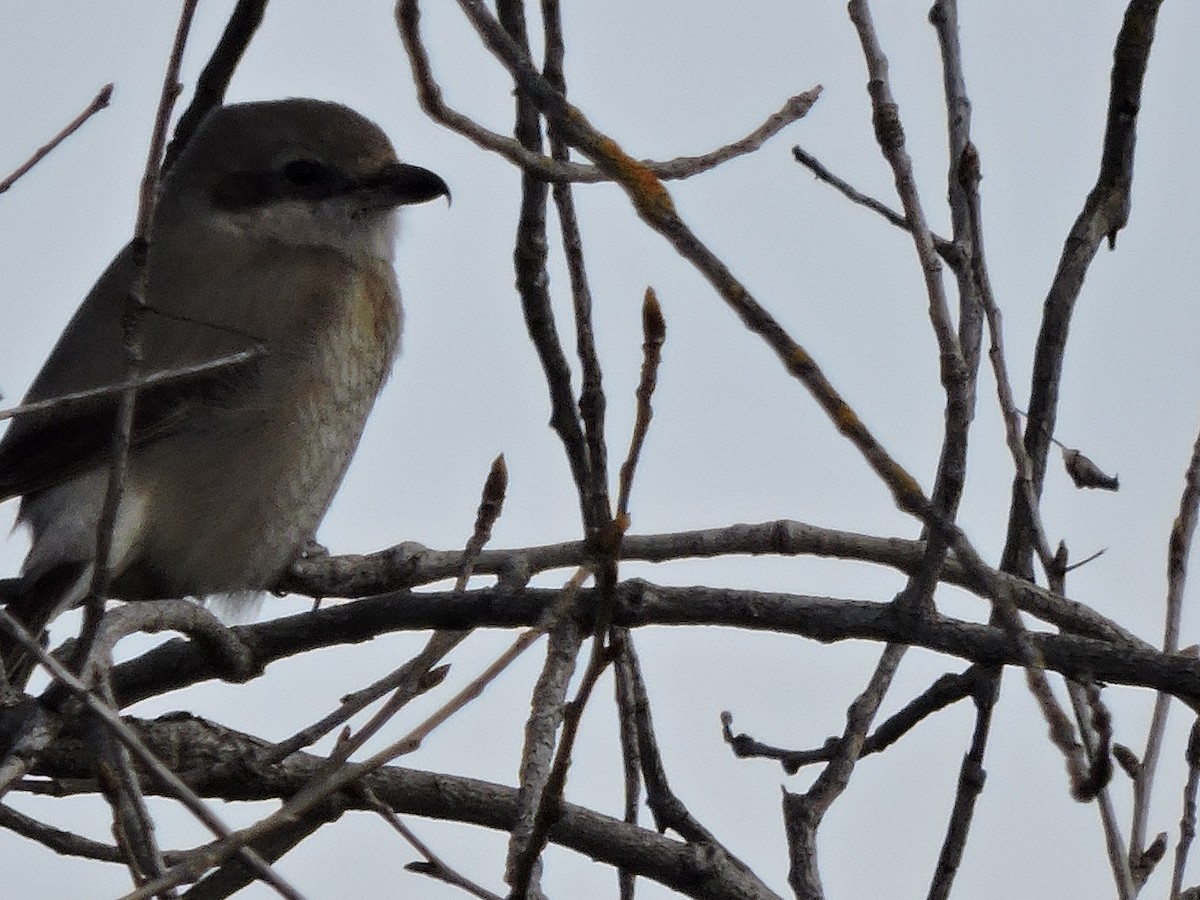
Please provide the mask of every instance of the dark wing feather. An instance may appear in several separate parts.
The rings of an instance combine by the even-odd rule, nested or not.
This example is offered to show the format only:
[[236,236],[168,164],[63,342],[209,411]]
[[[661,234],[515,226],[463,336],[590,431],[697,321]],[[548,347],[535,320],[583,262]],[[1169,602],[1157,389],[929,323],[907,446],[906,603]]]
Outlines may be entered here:
[[[115,394],[14,417],[0,442],[0,500],[47,488],[109,461],[119,399]],[[26,396],[27,403],[77,391],[122,383],[125,377],[122,313],[134,270],[131,249],[127,246],[107,269],[74,316]],[[139,446],[176,431],[190,420],[190,411],[221,400],[219,396],[250,375],[254,364],[243,364],[141,389],[136,400],[132,445]]]

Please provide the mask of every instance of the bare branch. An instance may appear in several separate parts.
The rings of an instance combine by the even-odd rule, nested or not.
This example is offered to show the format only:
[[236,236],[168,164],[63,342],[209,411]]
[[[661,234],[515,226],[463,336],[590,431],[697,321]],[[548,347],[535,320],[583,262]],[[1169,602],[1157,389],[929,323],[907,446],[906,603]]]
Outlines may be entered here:
[[868,731],[907,647],[902,644],[889,643],[884,649],[867,686],[848,708],[846,727],[833,757],[807,792],[798,794],[783,790],[783,807],[790,862],[788,881],[800,900],[823,900],[824,894],[817,863],[816,833],[825,813],[846,788],[860,755]]
[[976,708],[976,717],[970,745],[961,762],[953,807],[928,894],[928,900],[948,900],[965,850],[977,798],[983,789],[986,776],[983,764],[992,722],[992,715],[999,693],[999,669],[995,667],[978,667],[979,679],[973,698]]
[[[419,10],[416,0],[398,0],[395,12],[397,26],[407,52],[422,108],[433,120],[460,134],[482,148],[503,156],[528,174],[550,183],[596,183],[614,179],[600,167],[555,159],[525,146],[519,141],[484,128],[469,117],[454,110],[445,103],[441,90],[433,78],[431,64],[420,37],[419,26]],[[822,86],[818,85],[787,100],[782,108],[742,138],[700,156],[685,156],[663,161],[646,160],[642,163],[657,177],[667,180],[682,179],[700,174],[734,158],[755,151],[785,127],[805,116],[822,91]]]
[[0,181],[0,195],[8,190],[23,176],[67,138],[80,128],[89,118],[108,106],[112,96],[114,85],[108,82],[96,95],[86,109],[82,112],[47,143],[38,148],[30,158],[7,177]]
[[[146,263],[161,171],[161,164],[172,107],[181,89],[179,78],[182,59],[198,0],[184,0],[164,78],[140,191],[134,238],[131,243],[134,263],[132,284],[122,307],[122,325],[124,333],[125,382],[133,382],[139,379],[143,362],[141,327],[145,311]],[[120,394],[111,441],[111,459],[105,493],[96,524],[95,549],[87,593],[84,599],[84,619],[77,651],[77,671],[86,656],[104,612],[104,601],[110,586],[113,533],[128,473],[137,391],[130,387]]]
[[657,376],[666,335],[666,326],[657,297],[652,288],[647,288],[644,299],[642,312],[643,326],[643,360],[639,384],[636,390],[637,404],[636,420],[626,459],[620,470],[620,484],[617,508],[618,518],[626,522],[629,517],[629,502],[636,468],[653,413],[651,402],[657,381]]
[[[178,775],[162,763],[141,741],[137,735],[104,700],[100,699],[57,660],[45,652],[38,642],[26,633],[7,611],[0,609],[0,623],[22,642],[50,672],[60,686],[68,691],[118,740],[129,750],[132,755],[170,795],[178,799],[205,827],[218,836],[230,836],[231,832]],[[257,876],[283,896],[300,900],[300,895],[293,889],[251,850],[239,843],[230,851],[237,854],[255,870]],[[155,897],[156,891],[146,896]]]
[[[1198,434],[1189,464],[1184,475],[1184,487],[1180,500],[1179,512],[1172,526],[1169,541],[1167,567],[1168,582],[1164,620],[1163,653],[1173,653],[1178,650],[1188,563],[1198,520],[1200,516],[1200,434]],[[1169,713],[1170,697],[1160,693],[1156,699],[1145,747],[1134,786],[1134,798],[1130,845],[1133,852],[1140,852],[1146,841],[1153,783],[1161,753]]]
[[370,788],[363,788],[361,792],[369,805],[373,809],[416,850],[425,858],[423,863],[410,863],[404,867],[408,870],[423,874],[448,884],[459,887],[481,900],[503,900],[500,896],[471,881],[450,867],[425,844],[388,806],[378,799]]
[[[624,535],[621,544],[621,559],[658,562],[739,554],[806,555],[853,560],[889,566],[909,574],[917,571],[926,552],[922,541],[864,535],[785,520],[657,535]],[[368,556],[344,556],[298,561],[279,588],[312,596],[362,597],[453,578],[463,565],[460,551],[436,551],[408,542]],[[1069,632],[1150,648],[1150,644],[1083,603],[1058,596],[1027,581],[993,570],[988,575],[1010,593],[1017,607]],[[534,574],[557,568],[577,568],[589,559],[589,550],[581,541],[516,549],[498,549],[481,553],[474,568],[477,573],[496,574],[505,585],[522,586]],[[952,557],[942,568],[941,578],[991,599],[980,582]]]
[[42,400],[29,402],[0,411],[0,421],[18,416],[90,402],[117,395],[130,390],[137,390],[187,380],[222,369],[236,366],[254,359],[263,353],[263,348],[258,346],[200,363],[153,372],[127,381],[63,394]]
[[[927,689],[882,723],[863,742],[860,757],[882,752],[931,715],[944,709],[965,698],[977,695],[981,686],[990,676],[981,667],[973,666],[962,673],[943,675]],[[758,741],[746,734],[732,734],[733,715],[725,711],[722,715],[723,736],[737,758],[765,758],[779,760],[786,774],[794,774],[804,766],[833,759],[841,743],[839,739],[831,738],[817,749],[797,750],[775,747]]]
[[1200,718],[1193,725],[1189,735],[1186,751],[1187,777],[1182,798],[1182,810],[1180,822],[1180,834],[1176,848],[1170,896],[1183,898],[1183,878],[1186,868],[1187,860],[1196,831],[1196,798],[1200,785]]
[[[896,227],[906,231],[911,231],[909,225],[903,214],[897,212],[881,201],[859,191],[848,182],[836,175],[812,155],[798,145],[793,147],[792,152],[795,159],[811,171],[815,178],[830,185],[854,203],[874,211]],[[958,252],[952,242],[931,232],[935,247],[942,258],[948,260],[953,259]]]
[[[1126,224],[1131,208],[1130,190],[1132,181],[1137,119],[1145,73],[1153,41],[1160,0],[1130,0],[1116,41],[1105,137],[1099,175],[1065,241],[1058,267],[1047,295],[1033,363],[1025,445],[1031,465],[1032,486],[1035,498],[1041,495],[1049,443],[1057,418],[1058,395],[1069,325],[1089,265],[1103,239],[1115,240],[1115,235]],[[1014,483],[1014,497],[1002,569],[1031,577],[1029,505],[1021,501],[1025,490],[1020,472]]]
[[238,0],[213,53],[198,79],[191,103],[179,119],[172,139],[165,152],[163,170],[169,170],[180,153],[193,136],[207,113],[223,103],[227,87],[249,43],[262,20],[268,0]]
[[1083,684],[1068,681],[1067,687],[1072,706],[1089,762],[1090,774],[1083,795],[1096,801],[1101,820],[1111,870],[1120,900],[1132,900],[1137,894],[1130,862],[1131,858],[1120,830],[1111,796],[1107,788],[1112,772],[1112,724],[1110,715],[1103,705],[1099,687],[1093,682]]
[[[720,896],[774,900],[778,897],[746,868],[702,852],[690,845],[565,802],[550,835],[555,843],[616,867],[623,865],[688,897],[705,898]],[[245,785],[257,799],[286,799],[306,787],[323,768],[326,760],[301,752],[279,764],[264,764],[262,755],[272,744],[192,716],[173,714],[154,721],[130,720],[129,724],[156,755],[171,757],[197,794],[220,798],[233,785]],[[366,777],[365,784],[378,800],[396,812],[462,822],[507,832],[513,823],[518,789],[469,778],[388,766]],[[60,743],[44,761],[46,775],[68,779],[87,778],[90,747],[81,735]],[[348,809],[371,809],[362,793],[351,790],[342,795]],[[162,788],[156,784],[147,784],[148,791],[159,794]],[[224,761],[222,766],[211,765],[214,758]]]

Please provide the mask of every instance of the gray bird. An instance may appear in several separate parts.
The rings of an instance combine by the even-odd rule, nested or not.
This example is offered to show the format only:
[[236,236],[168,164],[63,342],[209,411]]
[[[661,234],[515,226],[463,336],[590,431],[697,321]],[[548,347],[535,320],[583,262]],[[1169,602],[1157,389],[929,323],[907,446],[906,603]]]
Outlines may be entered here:
[[[245,364],[138,391],[127,480],[117,515],[109,561],[112,597],[135,600],[257,592],[271,587],[313,533],[337,490],[397,351],[402,319],[392,259],[397,207],[450,195],[445,182],[431,171],[400,163],[388,139],[374,123],[342,105],[305,99],[230,105],[210,113],[162,183],[148,251],[143,325],[144,373],[169,370],[259,346],[262,352]],[[97,524],[107,485],[117,398],[17,416],[0,441],[0,500],[21,495],[19,520],[31,530],[32,546],[22,569],[19,593],[7,606],[36,635],[54,616],[85,598],[94,568]],[[122,315],[134,275],[133,255],[127,247],[105,271],[65,330],[25,398],[27,403],[125,380]],[[26,679],[30,662],[0,635],[6,672],[19,684]]]

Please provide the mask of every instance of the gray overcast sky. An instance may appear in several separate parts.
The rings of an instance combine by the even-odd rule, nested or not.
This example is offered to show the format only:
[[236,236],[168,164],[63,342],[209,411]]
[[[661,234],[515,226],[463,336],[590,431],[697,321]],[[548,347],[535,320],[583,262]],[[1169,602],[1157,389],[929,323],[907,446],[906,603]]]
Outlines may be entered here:
[[[836,196],[793,163],[789,147],[798,142],[865,191],[897,203],[871,132],[864,63],[843,5],[775,0],[738,3],[614,0],[565,4],[570,92],[592,120],[638,158],[698,153],[743,135],[790,96],[819,83],[826,89],[809,115],[753,155],[670,189],[686,219],[817,359],[885,445],[929,487],[944,413],[920,273],[908,237]],[[365,552],[405,540],[456,548],[469,536],[480,486],[494,454],[505,452],[513,480],[495,546],[576,539],[580,526],[566,464],[549,428],[546,395],[512,289],[511,242],[519,177],[505,164],[427,121],[418,109],[388,3],[275,1],[232,87],[230,100],[306,96],[344,101],[381,123],[405,159],[438,171],[452,186],[455,202],[406,211],[397,263],[408,316],[403,355],[320,537],[335,552]],[[1153,641],[1160,634],[1166,542],[1197,424],[1195,253],[1200,175],[1196,165],[1200,6],[1165,4],[1141,109],[1132,219],[1115,250],[1095,260],[1074,321],[1057,436],[1122,477],[1120,494],[1077,493],[1055,466],[1046,482],[1045,524],[1078,558],[1107,547],[1103,558],[1070,576],[1070,593]],[[610,448],[624,453],[640,354],[639,307],[645,286],[655,286],[670,328],[653,427],[634,493],[633,531],[642,533],[783,518],[908,538],[918,531],[801,390],[691,270],[638,220],[617,188],[579,188],[608,394]],[[6,404],[18,400],[81,297],[131,232],[137,187],[178,4],[8,1],[0,6],[0,170],[7,173],[79,111],[104,82],[115,81],[114,103],[0,200],[1,389]],[[1113,45],[1124,3],[963,3],[961,18],[993,281],[1004,313],[1011,375],[1022,403],[1042,301],[1066,234],[1096,174]],[[778,785],[802,790],[810,773],[787,779],[770,763],[735,761],[719,739],[718,712],[732,710],[736,725],[775,745],[814,746],[842,729],[845,707],[866,681],[878,649],[715,630],[667,630],[638,634],[671,781],[692,810],[780,892],[787,893]],[[958,887],[963,898],[1112,896],[1095,810],[1070,801],[1061,761],[1019,680],[1009,677],[988,758],[989,779]],[[867,759],[822,831],[822,868],[829,897],[924,897],[971,726],[970,710],[958,707],[927,723],[885,755]],[[321,715],[343,693],[386,672],[421,640],[403,635],[287,663],[251,687],[206,686],[134,709],[147,716],[181,706],[275,739]],[[946,233],[944,109],[936,41],[923,4],[876,2],[874,10],[931,223]],[[411,854],[370,818],[329,829],[280,866],[310,897],[460,895],[399,871]],[[533,654],[405,763],[513,782],[529,688],[540,663]],[[902,584],[894,572],[814,561],[757,559],[626,568],[625,575],[885,600]],[[448,101],[500,131],[510,128],[511,88],[451,3],[425,3],[424,28]],[[988,560],[997,560],[1012,477],[989,375],[983,375],[962,524]],[[124,871],[59,859],[20,839],[0,836],[12,896],[56,898],[119,894],[128,886]],[[620,805],[612,713],[602,690],[588,718],[567,798],[613,813]],[[414,827],[465,872],[498,889],[504,837],[419,821]],[[612,896],[611,875],[568,853],[550,855],[545,887],[555,897]],[[1151,830],[1176,829],[1184,716],[1175,715]],[[184,68],[184,103],[233,3],[204,0]],[[883,712],[891,712],[955,661],[910,652]],[[21,797],[15,802],[106,840],[105,812],[93,801],[43,804]],[[1140,747],[1150,695],[1110,689],[1120,741]],[[484,667],[509,636],[478,633],[456,653],[455,679]],[[200,838],[182,816],[165,816],[165,844]],[[16,572],[25,547],[19,536],[0,548],[0,572]],[[981,602],[947,593],[947,612],[984,619]],[[268,599],[262,616],[301,610],[303,602]],[[1197,616],[1187,614],[1183,644],[1196,642]],[[1127,820],[1127,787],[1118,778],[1115,801]],[[1163,896],[1167,872],[1157,873],[1146,896]],[[552,273],[559,303],[567,302],[561,267]],[[223,809],[235,825],[260,810]]]

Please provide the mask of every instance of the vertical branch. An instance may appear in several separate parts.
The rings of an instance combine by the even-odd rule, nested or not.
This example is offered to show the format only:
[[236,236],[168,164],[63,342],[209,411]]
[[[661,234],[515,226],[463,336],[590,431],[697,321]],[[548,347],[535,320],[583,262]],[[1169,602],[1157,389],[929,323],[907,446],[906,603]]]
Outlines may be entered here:
[[[543,368],[551,402],[551,424],[562,442],[578,493],[585,530],[591,525],[587,491],[590,481],[587,444],[575,406],[569,365],[559,339],[548,286],[546,220],[547,182],[526,169],[522,174],[522,197],[514,253],[516,283],[528,332]],[[518,90],[516,96],[516,120],[514,132],[518,141],[528,150],[541,153],[542,136],[537,107],[523,91]],[[529,57],[523,5],[517,0],[504,0],[498,4],[498,13],[505,32]]]
[[[97,769],[101,792],[112,809],[114,835],[135,884],[162,876],[165,871],[164,858],[155,835],[154,822],[146,805],[145,798],[128,749],[111,732],[105,731],[99,735],[100,750]],[[106,703],[116,709],[116,702],[108,679],[103,677],[100,689]]]
[[222,104],[231,78],[247,47],[263,18],[268,0],[238,0],[218,43],[197,81],[192,101],[179,119],[172,139],[166,150],[163,165],[164,171],[169,170],[186,144],[191,140],[207,113]]
[[954,804],[929,890],[927,896],[928,900],[949,900],[954,880],[959,868],[968,838],[976,801],[984,786],[986,775],[983,765],[992,721],[992,713],[998,698],[1000,685],[999,670],[988,670],[977,680],[973,693],[976,717],[971,743],[960,767]]
[[930,12],[930,20],[936,30],[942,57],[948,116],[951,168],[948,189],[957,257],[965,252],[967,266],[955,265],[963,300],[960,321],[960,334],[969,371],[976,372],[981,313],[986,316],[991,342],[989,351],[1008,440],[1018,475],[1025,485],[1024,498],[1033,523],[1037,549],[1046,565],[1051,557],[1030,483],[1028,459],[1020,442],[1020,424],[1009,379],[1003,347],[1001,314],[992,291],[985,254],[979,184],[982,177],[978,152],[970,139],[970,102],[966,95],[962,64],[956,0],[936,0]]
[[[1169,654],[1177,652],[1188,563],[1200,508],[1200,434],[1197,435],[1190,462],[1185,473],[1185,486],[1181,496],[1179,513],[1172,525],[1169,541],[1167,570],[1168,582],[1162,652]],[[1161,692],[1157,695],[1145,747],[1134,784],[1134,802],[1130,844],[1135,860],[1145,846],[1153,781],[1165,734],[1171,697]]]
[[[614,693],[618,714],[619,736],[623,770],[624,792],[623,822],[637,825],[641,790],[641,770],[642,762],[638,744],[638,730],[636,716],[636,705],[630,656],[623,645],[614,665]],[[633,900],[637,875],[623,867],[618,870],[618,887],[620,900]]]
[[1196,831],[1196,798],[1200,783],[1200,718],[1192,725],[1186,750],[1186,758],[1188,772],[1183,794],[1183,808],[1180,824],[1180,836],[1176,848],[1171,890],[1169,896],[1174,900],[1183,896],[1183,878],[1187,860]]
[[[1041,495],[1051,435],[1056,423],[1059,391],[1070,322],[1088,268],[1103,238],[1114,244],[1117,232],[1125,226],[1129,216],[1137,121],[1145,72],[1153,42],[1160,0],[1131,0],[1115,43],[1110,94],[1099,175],[1065,241],[1060,260],[1044,304],[1042,323],[1035,349],[1024,441],[1031,465],[1032,492],[1035,500]],[[1007,539],[1001,565],[1004,571],[1032,578],[1032,526],[1028,505],[1022,500],[1025,489],[1022,473],[1018,473],[1014,483]]]
[[688,809],[681,799],[673,792],[669,782],[656,736],[648,693],[637,652],[632,642],[624,641],[617,645],[618,660],[616,667],[627,684],[632,703],[637,745],[637,757],[647,790],[647,803],[659,831],[673,830],[690,843],[702,845],[707,852],[726,858],[736,866],[745,868]]
[[[554,630],[562,633],[556,643],[552,632],[548,658],[537,688],[553,691],[550,698],[534,695],[534,710],[526,729],[526,748],[523,754],[518,819],[512,830],[505,875],[513,900],[531,900],[540,895],[536,887],[541,855],[547,843],[549,830],[560,817],[568,770],[584,709],[599,678],[611,661],[609,649],[598,634],[593,639],[590,657],[575,697],[568,705],[563,703],[583,636],[569,616],[562,616]],[[552,743],[553,732],[560,721],[563,728],[556,754]],[[563,659],[558,665],[549,657],[556,648]],[[554,717],[543,715],[544,723],[539,723],[539,712],[544,710]],[[538,746],[532,742],[535,737],[543,738]]]
[[[986,272],[978,198],[979,170],[978,155],[970,139],[971,111],[963,70],[956,0],[936,0],[928,14],[939,41],[942,64],[949,150],[948,196],[953,231],[954,267],[960,298],[959,336],[973,407],[981,339],[981,309],[985,308]],[[993,667],[981,670],[981,676],[972,693],[977,716],[970,745],[960,764],[954,803],[928,895],[929,900],[944,900],[948,898],[969,837],[976,802],[985,784],[984,760],[992,721],[992,713],[999,694],[1001,669]]]
[[970,265],[964,265],[964,256],[968,259],[983,249],[973,241],[969,195],[974,186],[966,175],[972,171],[978,173],[978,165],[972,165],[973,146],[971,142],[971,104],[967,95],[959,35],[956,0],[936,0],[928,14],[937,34],[941,56],[945,99],[947,110],[947,128],[949,159],[947,186],[954,252],[950,257],[959,287],[959,339],[966,369],[973,374],[977,369],[981,334],[981,310],[978,294],[979,286],[973,281]]
[[634,476],[653,413],[651,402],[657,381],[657,376],[666,335],[666,324],[654,290],[647,287],[642,308],[643,338],[643,360],[639,382],[636,392],[637,404],[636,418],[627,458],[620,468],[617,514],[624,524],[629,518],[629,506]]
[[[585,517],[592,529],[605,528],[611,521],[607,482],[607,455],[604,431],[606,400],[602,384],[602,373],[596,348],[592,322],[592,302],[571,183],[559,181],[553,185],[552,194],[557,209],[572,294],[578,354],[581,366],[581,389],[578,404],[587,443],[589,471]],[[546,44],[544,76],[557,90],[566,95],[564,64],[565,46],[558,0],[541,0]],[[551,122],[548,128],[553,159],[569,162],[569,148],[559,129]],[[598,570],[598,577],[607,578]]]
[[[172,108],[181,88],[178,78],[183,54],[198,0],[184,0],[161,92],[153,133],[141,186],[135,232],[133,240],[134,280],[124,308],[125,381],[134,382],[141,374],[142,354],[140,332],[145,309],[146,264],[164,147]],[[104,599],[109,590],[113,533],[127,476],[129,450],[132,437],[137,389],[130,387],[121,391],[112,440],[112,458],[105,495],[97,525],[94,565],[85,605],[84,624],[76,652],[76,660],[82,664],[95,637],[104,608]]]
[[[569,186],[556,186],[555,194],[570,271],[578,348],[583,370],[583,385],[578,414],[574,410],[569,370],[556,331],[547,283],[546,183],[527,170],[523,174],[522,212],[515,254],[519,286],[529,331],[541,358],[551,393],[553,420],[566,449],[578,491],[586,538],[590,540],[610,518],[604,468],[596,465],[604,459],[603,421],[604,399],[590,322],[591,300]],[[564,735],[555,759],[555,738],[566,712],[566,695],[584,637],[570,616],[562,616],[549,632],[546,660],[534,691],[521,759],[519,811],[510,835],[505,874],[515,897],[524,899],[536,881],[546,830],[557,813],[566,779],[566,762],[571,750]],[[527,149],[541,152],[542,140],[537,106],[518,89],[516,136]],[[528,54],[528,35],[523,0],[501,0],[497,6],[499,20],[507,34]],[[563,89],[561,34],[547,23],[547,73]],[[566,145],[552,135],[552,143],[558,155],[566,159]],[[604,581],[609,585],[615,583],[615,565]]]
[[1095,797],[1105,839],[1106,848],[1119,900],[1134,900],[1137,892],[1130,864],[1130,855],[1120,831],[1115,809],[1107,787],[1112,768],[1111,745],[1112,732],[1110,719],[1100,700],[1099,689],[1093,682],[1085,686],[1073,681],[1067,681],[1067,688],[1083,744],[1094,779]]
[[[946,522],[954,519],[965,481],[966,454],[970,424],[974,415],[974,371],[979,355],[973,351],[969,368],[963,354],[959,333],[954,330],[941,273],[942,267],[915,183],[897,103],[890,89],[887,58],[879,41],[866,0],[851,0],[847,9],[860,38],[869,78],[868,89],[871,98],[876,139],[891,169],[924,278],[928,301],[928,312],[939,347],[940,376],[946,395],[946,424],[932,499],[934,508]],[[924,564],[902,596],[905,602],[923,607],[930,604],[941,565],[952,537],[945,529],[926,526],[927,547]],[[946,69],[952,150],[959,141],[966,147],[966,131],[969,127],[969,110],[961,73]],[[961,304],[970,314],[960,318],[972,348],[979,343],[976,293],[968,275],[960,278]],[[955,218],[956,240],[965,224],[964,203],[951,203],[958,208]],[[960,155],[951,155],[951,182],[957,181]],[[951,201],[959,200],[959,194],[951,191]]]
[[816,837],[818,828],[826,812],[847,786],[871,725],[907,647],[900,644],[887,644],[867,686],[847,710],[847,723],[836,753],[806,793],[796,794],[784,790],[783,807],[790,859],[788,881],[799,900],[823,900],[824,894],[818,867]]
[[859,35],[869,74],[868,89],[872,102],[875,135],[885,157],[892,168],[897,191],[900,196],[921,266],[929,302],[928,312],[939,347],[942,380],[951,404],[961,402],[964,380],[962,351],[952,322],[941,276],[941,265],[916,187],[910,158],[905,148],[905,138],[897,104],[890,90],[887,59],[878,40],[867,0],[850,0],[848,11]]

